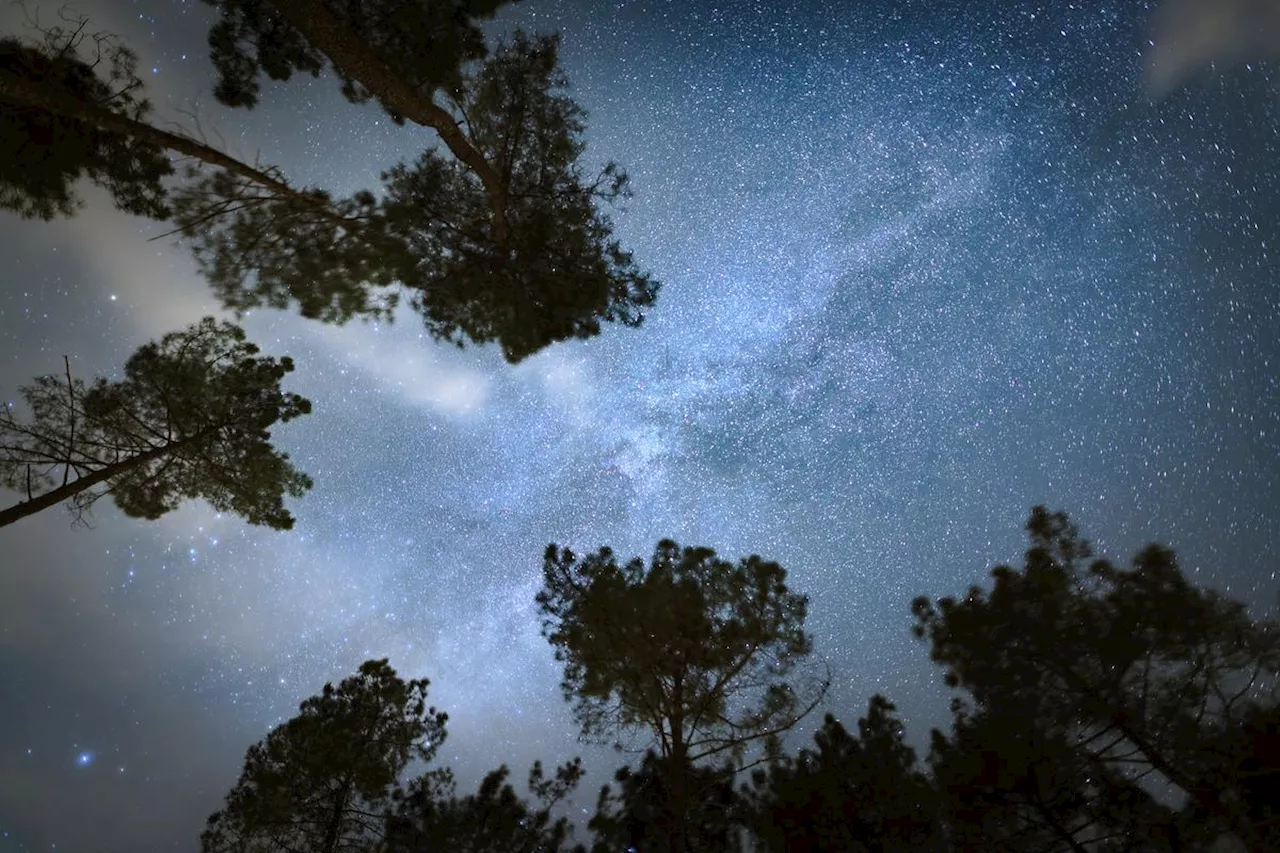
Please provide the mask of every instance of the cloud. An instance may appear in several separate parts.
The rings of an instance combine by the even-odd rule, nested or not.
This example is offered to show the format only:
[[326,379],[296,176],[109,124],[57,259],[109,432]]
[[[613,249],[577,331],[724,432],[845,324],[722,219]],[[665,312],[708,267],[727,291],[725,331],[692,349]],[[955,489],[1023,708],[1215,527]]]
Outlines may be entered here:
[[417,329],[419,322],[415,316],[403,314],[394,325],[354,323],[339,327],[307,323],[299,329],[324,348],[344,370],[353,370],[372,380],[407,404],[452,416],[468,415],[482,410],[489,397],[490,380],[473,352],[462,352],[434,341]]
[[1188,78],[1212,65],[1226,65],[1280,56],[1280,0],[1166,0],[1154,16],[1152,44],[1145,57],[1144,84],[1149,94],[1156,98],[1164,97],[1185,83]]
[[52,225],[67,234],[67,241],[84,251],[92,281],[106,306],[114,305],[126,310],[141,344],[145,338],[180,328],[209,314],[223,314],[207,288],[195,273],[192,261],[169,245],[175,238],[167,238],[147,245],[147,238],[164,232],[167,226],[120,214],[110,208],[110,203],[101,190],[84,186],[87,210],[77,217]]

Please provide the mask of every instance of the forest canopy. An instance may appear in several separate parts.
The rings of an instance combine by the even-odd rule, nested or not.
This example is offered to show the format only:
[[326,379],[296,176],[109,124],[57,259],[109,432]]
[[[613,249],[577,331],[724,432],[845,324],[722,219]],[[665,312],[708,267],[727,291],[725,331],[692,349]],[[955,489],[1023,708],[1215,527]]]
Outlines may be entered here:
[[[997,566],[990,590],[975,586],[963,597],[915,600],[916,631],[956,688],[951,731],[933,730],[924,762],[908,742],[905,724],[886,695],[874,694],[852,728],[828,712],[808,744],[790,752],[779,742],[698,751],[697,744],[722,743],[697,724],[678,721],[700,713],[729,726],[709,686],[730,684],[721,667],[744,674],[743,651],[778,642],[796,658],[769,671],[782,676],[812,652],[803,630],[804,598],[786,589],[782,567],[755,556],[731,564],[707,549],[659,542],[652,559],[618,564],[607,548],[581,558],[552,544],[544,556],[545,587],[537,595],[547,637],[567,669],[562,690],[588,734],[636,725],[653,734],[653,747],[615,772],[584,827],[566,810],[586,772],[579,759],[567,759],[551,776],[535,763],[524,798],[510,785],[505,764],[485,776],[476,792],[459,797],[453,771],[434,764],[447,718],[425,704],[427,681],[403,682],[384,660],[367,662],[358,675],[303,703],[300,714],[249,750],[243,775],[205,834],[203,849],[307,853],[452,850],[671,853],[949,853],[1180,853],[1227,849],[1264,853],[1280,845],[1280,801],[1271,782],[1280,772],[1280,623],[1250,616],[1243,604],[1189,582],[1170,550],[1152,544],[1124,570],[1097,558],[1065,514],[1035,507],[1027,525],[1032,543],[1022,567]],[[411,755],[427,762],[406,773]]]

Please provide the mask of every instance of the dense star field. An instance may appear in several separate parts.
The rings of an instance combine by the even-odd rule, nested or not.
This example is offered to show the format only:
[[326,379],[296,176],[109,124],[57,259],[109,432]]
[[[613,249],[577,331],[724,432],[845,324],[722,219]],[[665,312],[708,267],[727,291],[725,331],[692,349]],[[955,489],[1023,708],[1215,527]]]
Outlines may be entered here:
[[[575,97],[590,110],[587,163],[621,162],[636,193],[616,220],[621,239],[665,286],[643,326],[554,346],[513,367],[493,347],[458,349],[429,340],[409,313],[390,324],[320,325],[283,312],[254,311],[243,324],[265,351],[297,361],[284,386],[314,400],[315,414],[275,430],[276,441],[315,482],[290,533],[260,529],[196,503],[155,523],[126,519],[103,502],[86,530],[55,509],[0,530],[0,851],[189,850],[239,771],[243,751],[323,685],[383,656],[404,676],[431,678],[431,701],[451,716],[441,756],[467,785],[494,766],[586,756],[589,773],[573,804],[585,812],[618,760],[609,750],[579,744],[534,604],[547,543],[647,556],[660,538],[780,561],[794,590],[808,594],[815,647],[836,677],[826,708],[851,724],[878,690],[897,703],[917,744],[946,719],[946,688],[910,629],[910,599],[958,593],[1025,548],[1022,526],[1033,503],[1063,509],[1117,562],[1151,539],[1173,546],[1190,578],[1267,609],[1280,589],[1280,285],[1280,77],[1264,53],[1204,70],[1191,57],[1153,52],[1152,5],[1120,3],[527,0],[501,14],[494,29],[560,30]],[[47,224],[0,213],[0,387],[7,398],[36,373],[110,373],[146,340],[220,310],[187,253],[161,225],[119,213],[90,189],[79,217]],[[427,130],[394,127],[378,108],[347,104],[329,79],[268,86],[256,111],[231,113],[212,100],[204,4],[83,0],[74,7],[136,48],[160,120],[190,123],[193,105],[208,139],[344,193],[375,184],[378,171],[428,145]],[[20,10],[3,10],[6,33],[23,27]]]

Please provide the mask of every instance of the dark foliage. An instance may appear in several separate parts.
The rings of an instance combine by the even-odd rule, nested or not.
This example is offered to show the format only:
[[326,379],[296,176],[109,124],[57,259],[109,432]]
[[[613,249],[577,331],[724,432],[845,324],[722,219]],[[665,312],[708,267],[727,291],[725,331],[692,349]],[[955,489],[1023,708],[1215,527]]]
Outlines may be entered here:
[[456,794],[453,774],[447,770],[432,771],[414,780],[403,790],[396,791],[394,808],[388,813],[384,853],[431,853],[435,851],[467,851],[473,853],[557,853],[567,847],[572,830],[566,817],[552,818],[552,809],[575,788],[583,773],[580,761],[576,760],[557,768],[553,777],[547,778],[539,762],[531,768],[528,784],[538,802],[537,807],[521,798],[506,780],[510,771],[504,766],[486,775],[476,793],[459,798]]
[[971,710],[956,702],[954,728],[948,737],[935,729],[929,761],[937,788],[942,794],[948,830],[954,851],[1016,851],[1020,853],[1120,853],[1161,853],[1174,850],[1185,834],[1172,810],[1158,803],[1147,791],[1111,767],[1076,748],[1079,743],[1040,729],[1015,706]]
[[286,196],[224,171],[199,176],[175,194],[176,218],[219,297],[235,310],[296,305],[306,317],[342,323],[356,316],[387,316],[403,290],[433,337],[458,344],[498,342],[507,359],[515,363],[558,341],[594,337],[606,321],[636,327],[656,298],[658,284],[640,270],[612,236],[612,224],[599,208],[627,195],[627,175],[610,163],[589,183],[581,173],[583,110],[567,95],[555,37],[530,38],[518,33],[462,81],[451,98],[473,151],[491,168],[504,189],[503,229],[496,228],[492,192],[472,166],[446,152],[428,149],[413,164],[401,164],[384,173],[384,197],[365,192],[337,201],[318,191],[305,198]]
[[409,241],[413,262],[402,277],[433,335],[455,341],[500,341],[506,358],[516,362],[554,341],[595,336],[605,321],[637,326],[656,296],[658,286],[612,238],[612,223],[598,208],[599,203],[613,203],[626,194],[627,175],[610,163],[593,182],[586,182],[578,165],[583,149],[584,111],[564,93],[566,82],[558,60],[557,37],[529,38],[520,33],[500,45],[455,98],[470,142],[499,175],[506,192],[505,233],[498,234],[491,219],[491,196],[475,172],[458,160],[428,149],[411,165],[400,165],[386,173],[387,199],[383,207],[392,231]]
[[79,514],[107,494],[126,515],[155,520],[190,499],[203,499],[219,511],[236,513],[251,523],[287,530],[294,523],[283,502],[285,495],[300,497],[312,483],[269,443],[271,426],[310,412],[310,401],[280,389],[280,380],[294,368],[291,359],[261,356],[239,327],[209,318],[140,348],[126,362],[123,380],[98,379],[90,387],[70,376],[43,375],[21,390],[32,417],[19,420],[11,406],[0,409],[0,484],[28,495],[28,499],[0,513],[0,526],[68,500]]
[[1181,574],[1172,551],[1153,544],[1137,554],[1129,571],[1092,558],[1092,550],[1064,515],[1036,507],[1027,526],[1032,542],[1022,570],[997,566],[990,593],[975,587],[962,599],[943,598],[936,605],[923,598],[914,601],[917,634],[931,642],[933,659],[946,666],[948,681],[969,691],[982,709],[1020,714],[1045,743],[1062,744],[1096,777],[1111,773],[1116,779],[1163,778],[1180,789],[1219,826],[1240,836],[1252,850],[1263,849],[1262,828],[1249,819],[1243,802],[1245,779],[1229,751],[1216,747],[1259,708],[1275,708],[1276,696],[1265,691],[1280,672],[1280,630],[1273,621],[1251,619],[1243,604],[1191,585]]
[[[811,707],[796,703],[795,668],[809,652],[804,598],[787,590],[782,568],[753,556],[731,565],[709,550],[660,541],[651,560],[617,564],[608,548],[581,559],[553,545],[546,552],[540,604],[544,632],[565,665],[564,687],[587,737],[647,732],[658,746],[602,787],[591,822],[591,853],[825,853],[1186,853],[1245,848],[1253,853],[1277,849],[1275,778],[1280,774],[1280,717],[1271,686],[1274,625],[1249,618],[1240,604],[1185,582],[1167,549],[1143,549],[1130,572],[1093,560],[1085,577],[1071,570],[1092,552],[1063,515],[1035,509],[1028,526],[1033,539],[1023,571],[999,567],[991,591],[972,590],[963,601],[914,602],[918,630],[969,697],[954,699],[951,731],[933,731],[927,772],[920,767],[892,703],[876,694],[852,734],[829,714],[809,747],[785,757],[776,739]],[[403,683],[383,661],[370,661],[357,676],[303,704],[302,713],[250,750],[244,775],[204,835],[205,851],[416,853],[444,850],[586,853],[557,809],[584,775],[577,759],[547,777],[536,763],[528,780],[535,804],[515,793],[505,766],[487,775],[475,793],[459,797],[449,769],[429,770],[406,784],[399,779],[410,759],[429,759],[443,736],[444,716],[424,707],[426,681]],[[734,787],[750,744],[767,745],[748,784]],[[1185,701],[1199,702],[1191,720],[1147,719],[1139,711],[1180,714]],[[1160,777],[1188,793],[1185,809],[1173,810]],[[1124,666],[1140,668],[1140,678],[1125,680]]]
[[786,588],[784,568],[753,555],[732,565],[707,548],[684,548],[667,539],[659,543],[648,566],[639,558],[619,566],[608,548],[579,559],[570,550],[549,546],[544,560],[544,586],[536,597],[543,616],[543,632],[566,667],[562,687],[585,737],[618,740],[630,732],[650,735],[662,762],[644,779],[660,779],[671,799],[668,845],[678,853],[690,850],[684,817],[693,813],[699,761],[714,759],[735,766],[753,744],[775,755],[781,735],[809,713],[825,694],[829,680],[796,671],[812,650],[810,637],[803,629],[808,600]]
[[1238,780],[1248,816],[1258,827],[1268,827],[1264,838],[1273,849],[1280,849],[1280,705],[1268,707],[1254,707],[1246,714],[1239,732],[1239,745],[1234,756],[1232,776]]
[[[1226,781],[1234,795],[1239,796],[1239,808],[1250,825],[1256,828],[1258,841],[1264,850],[1280,850],[1280,703],[1253,702],[1241,713],[1238,726],[1222,729],[1204,745],[1205,752],[1212,756],[1212,764],[1220,768],[1218,778]],[[1192,800],[1187,816],[1197,824],[1212,819],[1213,815],[1204,805]]]
[[219,168],[208,172],[193,171],[188,182],[173,194],[175,219],[207,280],[224,306],[239,312],[261,307],[284,309],[295,306],[304,317],[330,323],[343,323],[357,317],[389,319],[398,299],[395,287],[404,269],[412,264],[407,244],[386,232],[386,219],[377,212],[374,195],[364,190],[347,199],[334,200],[322,190],[287,196]]
[[859,735],[853,736],[830,714],[814,737],[815,749],[804,748],[794,757],[785,757],[756,772],[744,790],[746,822],[761,845],[759,849],[768,853],[925,853],[943,850],[936,794],[926,775],[918,768],[914,751],[904,743],[902,722],[893,714],[895,707],[879,694],[870,700],[867,716],[859,720]]
[[[326,0],[325,5],[350,34],[373,49],[381,60],[412,87],[429,98],[437,89],[454,90],[460,85],[463,65],[486,56],[486,47],[479,23],[513,0]],[[326,56],[283,18],[269,0],[204,0],[218,10],[218,18],[208,35],[212,59],[219,76],[214,95],[228,107],[253,107],[258,101],[262,74],[274,80],[288,80],[296,71],[317,76],[329,66]],[[374,95],[341,64],[331,66],[341,82],[343,95],[359,104]],[[396,121],[404,120],[392,111]]]
[[677,853],[681,850],[735,853],[742,850],[740,803],[733,786],[733,766],[706,767],[662,757],[649,750],[638,769],[623,767],[615,773],[616,791],[606,784],[600,792],[596,812],[588,825],[594,835],[593,853],[631,849],[637,853]]
[[445,737],[446,715],[426,705],[428,682],[424,679],[404,682],[384,660],[366,662],[355,675],[303,702],[297,715],[248,750],[240,780],[227,796],[225,808],[211,816],[200,843],[203,853],[303,853],[333,853],[374,850],[384,834],[384,811],[405,767],[413,760],[429,760]]
[[[0,204],[27,216],[51,218],[75,209],[74,181],[85,176],[108,188],[126,211],[173,219],[226,308],[295,307],[306,317],[340,324],[356,317],[389,318],[404,292],[433,337],[455,343],[498,343],[508,361],[517,362],[556,342],[597,336],[606,321],[638,326],[659,288],[613,237],[613,224],[601,209],[627,196],[627,175],[611,163],[589,180],[582,171],[584,112],[568,95],[555,36],[532,38],[518,33],[489,56],[476,22],[490,16],[505,0],[424,3],[405,0],[292,0],[286,6],[243,0],[210,0],[222,13],[211,35],[224,101],[247,105],[255,101],[260,73],[285,79],[295,70],[319,71],[328,60],[339,72],[349,97],[399,103],[418,124],[433,129],[444,144],[384,173],[382,193],[362,189],[343,199],[321,189],[293,187],[279,169],[240,161],[196,138],[146,124],[148,109],[131,52],[107,36],[92,37],[99,55],[93,63],[79,60],[74,49],[90,37],[51,29],[42,49],[0,39],[0,152],[13,152],[0,166]],[[190,159],[168,202],[162,179],[173,173],[169,152]]]
[[803,628],[808,599],[787,589],[783,567],[753,555],[735,564],[718,558],[712,549],[684,547],[666,539],[658,544],[648,565],[639,557],[619,566],[608,547],[580,559],[569,550],[549,546],[544,559],[544,585],[537,598],[543,617],[543,632],[566,667],[562,687],[587,737],[613,738],[631,729],[651,734],[662,756],[694,761],[719,754],[737,758],[753,742],[776,739],[814,707],[825,691],[826,682],[793,684],[789,677],[811,651],[811,640]]
[[48,95],[70,97],[86,107],[110,111],[143,122],[151,107],[140,94],[141,84],[135,72],[136,57],[129,49],[106,37],[93,40],[94,58],[83,60],[77,50],[83,40],[78,32],[52,31],[43,45],[30,45],[10,37],[0,38],[0,207],[27,218],[52,219],[73,214],[80,204],[74,185],[84,178],[108,190],[121,211],[161,219],[169,215],[162,180],[174,171],[165,150],[150,141],[103,129],[82,119],[59,115],[41,107]]

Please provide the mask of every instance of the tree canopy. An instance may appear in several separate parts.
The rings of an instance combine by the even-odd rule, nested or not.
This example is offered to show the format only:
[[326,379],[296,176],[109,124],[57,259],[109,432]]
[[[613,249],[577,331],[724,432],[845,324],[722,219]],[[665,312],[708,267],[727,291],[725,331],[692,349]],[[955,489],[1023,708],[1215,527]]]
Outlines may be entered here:
[[593,837],[592,853],[632,850],[642,853],[676,853],[681,850],[738,853],[743,850],[741,830],[743,826],[739,799],[733,783],[735,769],[731,764],[713,765],[696,765],[687,760],[677,764],[675,757],[659,755],[649,749],[637,767],[624,766],[614,773],[614,786],[604,785],[600,791],[595,812],[588,825]]
[[224,808],[211,815],[201,839],[202,853],[422,853],[439,850],[464,850],[473,853],[556,853],[568,844],[572,831],[569,820],[551,813],[577,785],[584,771],[578,758],[561,765],[548,777],[539,761],[531,768],[527,783],[537,805],[520,797],[508,783],[506,765],[486,775],[476,793],[458,797],[453,771],[434,767],[406,780],[409,765],[432,762],[445,738],[447,715],[426,704],[427,679],[404,681],[385,659],[365,661],[356,674],[302,702],[299,713],[248,750],[241,776],[226,798]]
[[270,444],[270,426],[311,412],[309,400],[281,390],[279,381],[294,368],[291,359],[262,356],[237,325],[208,318],[141,347],[127,360],[122,380],[96,379],[91,385],[72,377],[68,361],[65,376],[44,375],[20,389],[31,415],[20,418],[12,403],[0,409],[0,485],[26,495],[26,499],[0,512],[0,526],[67,501],[79,516],[106,495],[128,516],[155,520],[187,500],[202,499],[219,511],[236,513],[252,524],[287,530],[295,521],[284,505],[284,496],[301,497],[311,486],[311,480]]
[[1000,565],[991,572],[995,583],[989,592],[974,586],[963,599],[943,598],[935,604],[922,597],[913,602],[917,635],[930,641],[932,658],[944,666],[950,683],[967,690],[982,709],[1015,709],[1049,743],[1066,744],[1095,776],[1104,772],[1126,780],[1156,773],[1178,788],[1223,827],[1238,834],[1251,849],[1263,849],[1262,829],[1246,815],[1239,764],[1216,746],[1261,709],[1276,707],[1276,676],[1280,669],[1280,626],[1268,619],[1251,619],[1244,604],[1187,582],[1171,550],[1155,544],[1140,551],[1127,571],[1094,556],[1091,547],[1065,515],[1036,506],[1026,526],[1032,540],[1022,570]]
[[694,763],[710,759],[740,762],[749,746],[762,746],[770,755],[778,750],[779,738],[818,705],[830,683],[799,668],[811,652],[811,637],[803,630],[808,599],[787,589],[783,567],[754,555],[732,564],[708,548],[681,547],[670,539],[659,542],[648,565],[640,557],[620,565],[607,547],[579,559],[572,551],[549,545],[544,558],[544,585],[536,597],[543,617],[543,632],[565,666],[562,688],[585,737],[613,739],[640,732],[650,735],[661,760],[650,769],[675,774],[665,781],[674,798],[670,845],[679,853],[685,852],[694,801],[689,797]]
[[1190,829],[1168,806],[1160,804],[1137,780],[1076,748],[1078,741],[1046,729],[1013,705],[970,707],[957,699],[951,733],[933,731],[929,762],[954,848],[958,851],[1008,850],[1023,853],[1083,853],[1087,851],[1173,851]]
[[341,323],[357,316],[388,316],[402,290],[432,336],[458,344],[498,342],[509,361],[519,361],[555,341],[595,336],[606,321],[635,327],[656,297],[657,285],[612,236],[612,222],[598,208],[628,195],[627,176],[614,164],[606,164],[590,182],[582,174],[584,111],[565,93],[566,81],[558,59],[558,38],[515,34],[478,67],[453,99],[474,149],[500,172],[505,190],[502,235],[493,226],[491,194],[465,162],[434,149],[384,172],[381,196],[362,191],[342,200],[318,193],[302,200],[261,186],[261,181],[222,169],[204,172],[174,194],[175,218],[215,291],[226,304],[237,309],[296,306],[307,317]]
[[451,340],[500,341],[508,358],[515,361],[535,352],[545,341],[593,337],[605,321],[636,327],[656,296],[656,284],[611,235],[613,224],[599,209],[599,203],[612,204],[629,193],[627,175],[611,162],[589,181],[578,164],[584,150],[585,111],[566,95],[567,81],[559,65],[557,36],[530,38],[518,32],[512,39],[500,42],[492,57],[479,67],[455,102],[474,146],[500,174],[505,190],[504,234],[497,233],[486,214],[486,189],[463,163],[428,148],[413,164],[396,166],[384,175],[388,196],[384,207],[392,232],[406,237],[416,264],[400,278],[410,287],[413,301],[436,336]]
[[586,736],[616,738],[629,730],[651,734],[661,755],[694,761],[718,755],[738,758],[751,743],[775,739],[815,707],[825,691],[826,681],[795,683],[787,679],[812,651],[811,637],[803,630],[808,598],[787,589],[783,567],[754,555],[733,564],[717,557],[711,548],[682,547],[670,540],[659,542],[648,565],[639,557],[620,565],[607,547],[579,559],[571,550],[549,545],[544,558],[544,585],[536,597],[543,617],[543,632],[565,666],[562,687]]
[[417,92],[429,98],[439,90],[451,91],[461,86],[463,65],[484,58],[488,50],[479,23],[513,0],[343,0],[322,4],[303,1],[298,19],[270,0],[203,0],[217,9],[218,17],[208,36],[212,60],[219,75],[214,96],[230,107],[254,107],[258,101],[261,76],[282,82],[298,72],[316,76],[329,67],[341,82],[343,95],[358,104],[378,95],[363,79],[369,71],[335,45],[354,44],[374,55],[379,63]]
[[[223,305],[240,312],[258,307],[294,308],[307,317],[337,324],[358,317],[390,318],[403,292],[432,337],[454,343],[497,343],[508,360],[516,362],[555,342],[598,335],[604,322],[639,325],[660,287],[622,248],[603,209],[628,195],[627,175],[615,164],[583,168],[585,112],[569,95],[556,37],[515,34],[489,50],[476,23],[493,15],[502,0],[297,0],[276,4],[254,0],[210,0],[220,14],[209,35],[222,102],[252,107],[263,74],[280,80],[332,66],[353,102],[377,98],[398,122],[405,118],[431,129],[444,146],[426,144],[418,158],[386,169],[380,186],[339,197],[321,188],[295,186],[278,167],[240,161],[200,138],[153,126],[133,53],[111,37],[86,35],[84,25],[51,28],[40,44],[1,39],[0,43],[0,205],[29,217],[55,218],[76,210],[75,181],[85,177],[107,188],[123,210],[173,222]],[[187,159],[176,175],[169,154]],[[95,57],[80,57],[91,42]]]
[[[958,687],[950,730],[933,732],[927,763],[908,744],[902,717],[886,696],[873,694],[854,732],[828,713],[811,743],[790,754],[776,741],[748,767],[740,759],[748,746],[772,740],[803,714],[799,703],[782,717],[768,717],[770,684],[793,682],[810,643],[803,629],[805,599],[785,587],[785,571],[753,555],[734,565],[708,550],[661,541],[649,561],[634,559],[621,566],[606,548],[584,557],[551,545],[544,554],[543,629],[565,664],[564,688],[586,736],[650,734],[656,748],[616,771],[600,789],[586,844],[575,843],[571,816],[564,810],[585,769],[577,758],[547,774],[535,763],[529,777],[531,799],[518,795],[504,764],[460,796],[452,769],[428,766],[406,779],[406,754],[430,760],[443,735],[444,715],[424,709],[425,681],[404,683],[381,660],[301,706],[303,712],[250,751],[243,776],[206,832],[204,850],[421,853],[466,849],[477,853],[1206,853],[1239,848],[1232,835],[1251,853],[1275,850],[1280,812],[1273,777],[1280,771],[1280,708],[1267,675],[1270,623],[1248,619],[1242,605],[1182,579],[1170,552],[1152,545],[1139,554],[1132,572],[1094,560],[1085,576],[1061,583],[1068,569],[1093,555],[1065,516],[1037,508],[1031,518],[1032,547],[1024,570],[1000,567],[990,592],[976,588],[963,600],[913,603],[919,634],[936,639],[935,653]],[[1164,713],[1161,690],[1196,689],[1227,648],[1250,648],[1259,681],[1226,677],[1192,698],[1202,704],[1191,721],[1146,720],[1137,698],[1099,723],[1102,705],[1125,694],[1083,690],[1061,674],[1069,659],[1077,671],[1149,691],[1143,700]],[[1186,806],[1167,796],[1173,772],[1205,788],[1187,792]],[[1135,683],[1115,668],[1142,649],[1145,672]],[[1127,631],[1103,631],[1102,615],[1131,620]]]
[[385,809],[405,767],[412,760],[430,760],[444,739],[447,716],[426,705],[428,680],[401,680],[385,659],[366,661],[356,674],[302,702],[299,713],[248,750],[240,779],[227,796],[225,808],[211,816],[200,843],[203,853],[253,852],[270,853],[365,851],[384,834]]
[[786,756],[755,772],[743,791],[745,820],[760,843],[759,850],[774,853],[809,851],[816,853],[923,853],[942,850],[936,792],[926,774],[918,766],[915,753],[904,741],[903,723],[894,713],[896,706],[877,693],[870,701],[867,715],[858,721],[858,735],[852,735],[829,713],[814,737],[815,748],[802,748],[795,757]]
[[[102,37],[93,40],[94,58],[83,60],[76,50],[77,34],[56,34],[42,45],[26,44],[12,37],[0,37],[0,167],[0,206],[25,218],[52,219],[73,214],[81,204],[74,185],[84,177],[108,190],[121,211],[162,219],[169,215],[163,179],[175,172],[163,147],[148,139],[95,123],[87,114],[99,112],[119,116],[121,123],[145,123],[151,106],[141,93],[141,83],[135,72],[137,55],[113,39]],[[71,104],[65,111],[50,108],[55,103]]]
[[576,787],[583,773],[581,762],[576,759],[557,768],[549,779],[537,761],[529,772],[528,785],[538,802],[536,806],[521,798],[507,781],[510,772],[505,765],[487,774],[474,794],[458,797],[453,773],[447,769],[427,772],[396,791],[394,808],[387,813],[386,853],[421,853],[438,850],[463,850],[475,853],[558,853],[567,846],[573,830],[566,816],[552,817],[552,810]]

